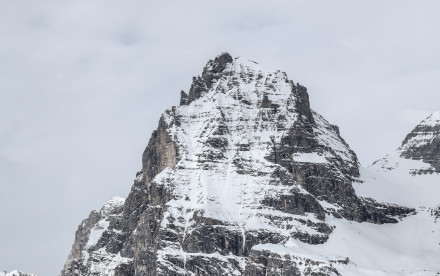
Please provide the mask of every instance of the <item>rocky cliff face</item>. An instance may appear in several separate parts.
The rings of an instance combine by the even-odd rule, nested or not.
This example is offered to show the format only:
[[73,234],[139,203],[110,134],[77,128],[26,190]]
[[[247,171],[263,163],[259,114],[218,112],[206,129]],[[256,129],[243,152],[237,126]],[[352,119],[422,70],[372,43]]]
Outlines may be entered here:
[[415,210],[388,204],[380,204],[373,200],[357,197],[352,184],[360,181],[359,164],[355,154],[341,137],[337,128],[311,109],[307,89],[291,81],[284,72],[264,70],[256,63],[224,53],[207,63],[201,76],[194,77],[188,93],[182,91],[180,105],[164,112],[143,154],[142,169],[137,175],[127,200],[114,199],[105,205],[100,212],[93,212],[78,228],[72,250],[61,276],[86,275],[113,275],[117,276],[144,275],[340,275],[340,269],[349,264],[348,256],[335,255],[325,256],[318,253],[320,245],[326,244],[338,221],[366,222],[379,224],[394,223]]
[[125,200],[119,197],[115,197],[104,205],[99,212],[93,210],[87,219],[83,220],[78,229],[75,235],[75,240],[61,275],[122,275],[126,272],[132,276],[132,259],[121,256],[121,248],[125,241],[125,236],[122,231],[122,213]]

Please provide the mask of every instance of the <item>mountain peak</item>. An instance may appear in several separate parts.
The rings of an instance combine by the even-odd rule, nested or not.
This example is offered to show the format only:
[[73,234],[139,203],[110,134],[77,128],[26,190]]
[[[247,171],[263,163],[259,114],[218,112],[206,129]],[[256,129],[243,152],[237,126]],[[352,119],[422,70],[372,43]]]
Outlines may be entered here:
[[214,59],[214,63],[218,64],[219,68],[221,71],[224,70],[227,64],[232,62],[233,60],[232,56],[228,53],[227,52],[223,52]]
[[440,124],[440,111],[439,111],[431,113],[426,119],[424,119],[420,124],[420,125],[433,126],[439,126]]
[[431,165],[432,168],[421,170],[417,173],[431,173],[435,172],[440,173],[440,112],[434,112],[425,119],[412,130],[406,137],[399,148],[400,156],[407,159],[418,160]]
[[180,105],[187,105],[204,95],[221,76],[229,64],[233,63],[233,58],[228,52],[224,52],[214,58],[214,60],[209,60],[203,70],[202,76],[193,77],[193,80],[190,88],[188,94],[182,90],[180,97]]
[[[258,275],[271,274],[269,263],[275,263],[275,270],[287,274],[301,275],[312,271],[327,275],[340,275],[333,266],[334,258],[317,258],[302,255],[289,258],[288,264],[276,262],[282,247],[292,252],[298,249],[325,243],[335,227],[325,217],[343,218],[351,221],[381,223],[397,223],[397,216],[405,216],[414,210],[407,208],[377,203],[357,196],[352,185],[359,178],[359,164],[355,154],[341,137],[338,129],[310,108],[308,93],[306,88],[288,79],[287,74],[278,70],[264,70],[255,62],[242,58],[233,58],[226,52],[207,62],[201,76],[194,77],[188,94],[181,91],[181,105],[164,112],[142,156],[142,170],[138,173],[127,199],[113,200],[99,212],[93,212],[78,228],[72,250],[61,276],[94,275]],[[297,261],[303,264],[298,269]]]
[[231,104],[227,101],[218,102],[217,100],[220,96],[224,99],[227,98],[234,101],[238,99],[241,105],[273,109],[274,113],[279,107],[283,108],[288,106],[287,101],[294,101],[296,110],[299,115],[301,120],[305,119],[311,122],[314,120],[310,106],[307,88],[298,83],[295,85],[293,81],[289,79],[286,73],[279,70],[270,70],[262,68],[257,62],[241,57],[232,58],[228,53],[222,53],[213,60],[209,60],[203,70],[202,75],[194,76],[188,94],[181,90],[180,106],[190,105],[193,102],[202,98],[202,102],[214,101],[218,105]]

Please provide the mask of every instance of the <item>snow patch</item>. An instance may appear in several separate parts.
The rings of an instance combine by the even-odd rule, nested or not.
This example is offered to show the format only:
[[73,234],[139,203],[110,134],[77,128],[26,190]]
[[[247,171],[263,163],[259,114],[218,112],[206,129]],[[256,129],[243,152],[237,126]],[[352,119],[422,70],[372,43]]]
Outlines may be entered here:
[[328,163],[326,157],[315,152],[311,152],[313,153],[294,153],[292,157],[293,161],[303,163]]

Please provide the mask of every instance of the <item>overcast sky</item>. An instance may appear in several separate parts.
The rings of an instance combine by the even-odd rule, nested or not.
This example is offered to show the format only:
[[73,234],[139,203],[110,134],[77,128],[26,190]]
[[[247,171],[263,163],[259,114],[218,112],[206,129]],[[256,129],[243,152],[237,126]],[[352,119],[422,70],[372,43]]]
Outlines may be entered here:
[[308,87],[312,108],[332,123],[339,126],[343,137],[355,151],[364,166],[398,147],[406,134],[432,111],[440,110],[440,1],[434,1],[278,1],[147,1],[73,0],[67,1],[2,0],[0,6],[0,270],[18,269],[46,276],[57,275],[69,253],[77,226],[93,209],[97,209],[114,195],[127,196],[136,173],[141,167],[141,155],[163,111],[178,103],[180,89],[188,91],[192,76],[200,74],[205,63],[223,51],[257,61],[265,67],[285,71],[292,80]]

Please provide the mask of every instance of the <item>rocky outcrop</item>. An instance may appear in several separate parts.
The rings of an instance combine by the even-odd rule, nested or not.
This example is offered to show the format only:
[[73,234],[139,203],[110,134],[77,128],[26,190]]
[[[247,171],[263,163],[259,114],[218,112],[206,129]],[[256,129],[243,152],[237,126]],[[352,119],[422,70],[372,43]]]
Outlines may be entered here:
[[142,169],[137,175],[129,195],[123,204],[107,204],[108,208],[91,214],[79,227],[71,253],[61,276],[96,275],[140,276],[149,275],[340,275],[332,260],[301,255],[295,248],[301,243],[313,246],[325,244],[335,228],[326,218],[341,218],[362,222],[383,223],[394,222],[413,210],[357,197],[352,186],[359,176],[359,164],[355,154],[341,137],[337,128],[311,110],[306,88],[289,80],[285,73],[278,71],[265,71],[254,62],[239,58],[234,59],[226,52],[206,64],[201,76],[194,77],[188,93],[181,92],[180,106],[164,112],[143,154]]
[[203,96],[218,80],[218,79],[222,77],[222,72],[226,69],[227,65],[233,62],[232,56],[228,53],[222,53],[221,55],[217,56],[214,60],[210,60],[207,64],[203,70],[202,76],[193,77],[192,83],[188,94],[181,90],[181,96],[180,105],[187,105]]
[[60,275],[72,276],[85,275],[121,275],[125,276],[134,275],[134,271],[132,271],[132,259],[121,256],[120,252],[125,240],[121,227],[122,215],[124,199],[115,197],[104,205],[99,212],[93,210],[87,219],[83,220],[78,229],[75,235],[75,240],[70,254]]

